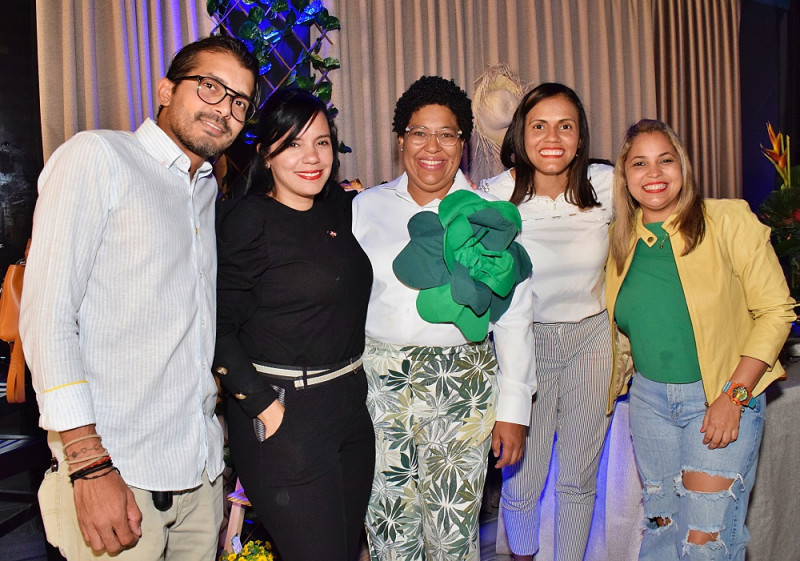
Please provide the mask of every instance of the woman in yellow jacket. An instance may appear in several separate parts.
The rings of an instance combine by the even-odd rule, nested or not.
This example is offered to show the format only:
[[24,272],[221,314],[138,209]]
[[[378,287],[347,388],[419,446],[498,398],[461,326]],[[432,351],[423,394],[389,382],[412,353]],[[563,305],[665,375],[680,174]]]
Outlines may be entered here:
[[776,357],[796,317],[783,274],[769,240],[769,229],[760,223],[743,200],[704,200],[694,183],[685,148],[669,126],[659,121],[641,120],[629,129],[616,163],[614,194],[617,219],[612,231],[605,295],[614,335],[615,365],[609,392],[609,411],[632,377],[630,393],[630,420],[637,466],[644,488],[645,530],[639,560],[667,561],[682,559],[743,560],[749,535],[744,525],[750,491],[753,486],[764,415],[764,388],[784,373]]

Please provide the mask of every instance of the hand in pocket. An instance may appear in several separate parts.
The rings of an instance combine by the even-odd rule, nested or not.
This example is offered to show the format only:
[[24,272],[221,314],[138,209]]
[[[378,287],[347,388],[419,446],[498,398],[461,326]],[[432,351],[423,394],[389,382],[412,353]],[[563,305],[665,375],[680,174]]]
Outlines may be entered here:
[[[254,420],[254,426],[257,438],[262,442],[274,435],[282,423],[285,410],[283,405],[277,398],[263,411]],[[264,427],[258,427],[258,422]]]

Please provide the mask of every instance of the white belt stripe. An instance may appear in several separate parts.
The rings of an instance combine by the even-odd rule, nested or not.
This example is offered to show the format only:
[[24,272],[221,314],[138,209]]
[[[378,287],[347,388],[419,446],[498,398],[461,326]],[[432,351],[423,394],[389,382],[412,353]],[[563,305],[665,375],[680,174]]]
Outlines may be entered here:
[[305,372],[306,384],[303,379],[304,375],[303,370],[292,370],[269,366],[253,363],[254,368],[261,373],[288,380],[294,380],[294,384],[296,388],[320,384],[331,380],[353,371],[360,367],[364,361],[360,356],[357,360],[335,371],[329,372],[323,369],[309,370]]

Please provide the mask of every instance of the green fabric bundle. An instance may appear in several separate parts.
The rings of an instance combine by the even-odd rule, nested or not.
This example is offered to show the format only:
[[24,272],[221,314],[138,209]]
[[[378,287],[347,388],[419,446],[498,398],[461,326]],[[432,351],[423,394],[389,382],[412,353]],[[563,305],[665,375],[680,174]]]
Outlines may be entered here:
[[528,277],[532,268],[530,259],[523,247],[514,241],[521,228],[521,217],[515,205],[504,201],[487,201],[472,191],[460,190],[447,195],[439,205],[439,214],[421,211],[409,220],[408,229],[411,239],[393,262],[394,273],[401,282],[420,291],[417,298],[417,309],[422,319],[431,323],[454,323],[469,341],[481,341],[488,335],[489,322],[496,322],[510,305],[516,285]]

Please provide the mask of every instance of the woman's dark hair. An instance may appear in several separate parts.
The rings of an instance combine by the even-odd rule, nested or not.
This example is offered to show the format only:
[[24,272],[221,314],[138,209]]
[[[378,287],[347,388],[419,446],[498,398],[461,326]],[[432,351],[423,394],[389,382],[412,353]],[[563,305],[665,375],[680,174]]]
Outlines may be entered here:
[[573,89],[559,83],[550,82],[541,84],[525,95],[515,112],[504,138],[501,149],[501,160],[504,166],[515,169],[515,187],[509,202],[517,205],[535,195],[535,168],[528,156],[525,147],[525,121],[530,110],[541,101],[558,96],[564,96],[576,107],[578,114],[578,123],[579,141],[575,157],[569,166],[567,187],[565,193],[566,200],[582,209],[600,205],[595,192],[587,177],[589,158],[590,140],[588,122],[585,111],[580,99]]
[[463,132],[460,137],[466,141],[470,139],[473,128],[473,121],[472,104],[466,92],[459,87],[453,80],[447,80],[438,76],[423,76],[409,86],[396,103],[393,124],[393,131],[399,136],[403,136],[413,113],[424,106],[431,105],[441,105],[450,109],[456,117],[459,129]]
[[329,181],[335,181],[339,166],[337,130],[324,102],[308,91],[293,87],[276,89],[261,108],[255,133],[256,152],[251,161],[245,192],[249,192],[254,189],[261,193],[270,193],[274,188],[274,179],[272,171],[266,167],[265,162],[283,152],[303,132],[314,118],[324,118],[330,128],[331,144],[333,159]]

